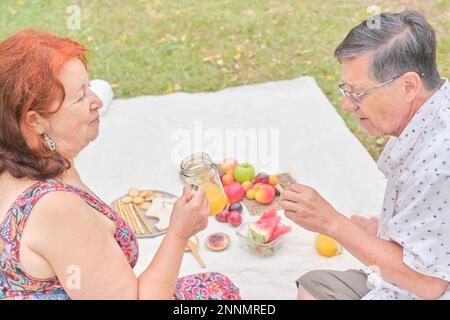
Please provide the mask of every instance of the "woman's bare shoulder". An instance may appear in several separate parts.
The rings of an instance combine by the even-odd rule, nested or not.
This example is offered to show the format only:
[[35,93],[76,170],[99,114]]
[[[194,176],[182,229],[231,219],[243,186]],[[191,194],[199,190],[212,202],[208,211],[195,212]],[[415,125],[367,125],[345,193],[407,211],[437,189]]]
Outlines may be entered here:
[[34,206],[33,210],[37,211],[42,212],[41,214],[68,216],[67,213],[80,211],[80,209],[87,208],[87,204],[79,195],[69,191],[65,190],[59,190],[57,191],[49,192],[41,197],[39,201]]
[[93,209],[77,194],[67,191],[55,191],[45,195],[37,202],[30,215],[27,222],[27,226],[36,236],[48,234],[55,236],[63,236],[69,232],[83,232],[87,233],[94,232],[102,233],[105,228],[99,228],[99,220],[97,215],[93,214]]

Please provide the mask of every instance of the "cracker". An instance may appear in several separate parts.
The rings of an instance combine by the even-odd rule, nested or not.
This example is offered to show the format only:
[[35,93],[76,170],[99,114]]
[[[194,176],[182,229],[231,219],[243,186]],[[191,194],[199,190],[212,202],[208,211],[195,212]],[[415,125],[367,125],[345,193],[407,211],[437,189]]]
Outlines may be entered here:
[[162,196],[162,194],[161,193],[157,193],[153,192],[153,193],[144,198],[144,200],[148,202],[152,202],[155,198],[161,198]]
[[140,192],[139,196],[143,198],[145,198],[153,194],[153,192],[149,190],[145,190],[141,192]]
[[129,196],[133,198],[139,196],[140,192],[139,190],[135,188],[131,188],[130,190],[129,188],[128,195]]
[[143,202],[140,206],[140,208],[146,211],[150,208],[151,204],[148,202]]
[[132,200],[133,203],[137,205],[139,205],[143,203],[144,203],[144,198],[143,198],[139,196],[135,197]]
[[130,196],[126,196],[122,198],[121,201],[126,204],[128,204],[132,202],[132,198]]

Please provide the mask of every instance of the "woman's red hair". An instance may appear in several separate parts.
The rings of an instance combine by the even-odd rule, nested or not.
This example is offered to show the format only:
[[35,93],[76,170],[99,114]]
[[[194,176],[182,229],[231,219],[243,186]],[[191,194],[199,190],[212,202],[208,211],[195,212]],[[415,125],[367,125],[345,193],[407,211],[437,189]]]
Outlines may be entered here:
[[57,177],[70,167],[69,161],[56,152],[48,149],[43,143],[42,137],[24,123],[24,116],[32,110],[45,117],[55,112],[50,110],[51,106],[58,102],[60,108],[65,96],[64,87],[58,79],[59,74],[64,63],[73,58],[79,58],[86,67],[87,63],[85,55],[86,49],[83,45],[72,40],[56,36],[40,30],[28,29],[17,33],[4,41],[0,43],[0,173],[7,171],[16,178],[26,177],[39,180]]

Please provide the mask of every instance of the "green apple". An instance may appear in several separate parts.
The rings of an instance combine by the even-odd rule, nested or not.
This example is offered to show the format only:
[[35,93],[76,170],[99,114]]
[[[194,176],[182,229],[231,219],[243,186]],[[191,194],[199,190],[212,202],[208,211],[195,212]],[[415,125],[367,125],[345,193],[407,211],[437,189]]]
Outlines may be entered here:
[[239,164],[235,169],[235,173],[234,171],[236,181],[240,183],[242,183],[246,181],[252,181],[254,177],[255,172],[254,168],[251,164],[247,163],[241,163],[243,164]]

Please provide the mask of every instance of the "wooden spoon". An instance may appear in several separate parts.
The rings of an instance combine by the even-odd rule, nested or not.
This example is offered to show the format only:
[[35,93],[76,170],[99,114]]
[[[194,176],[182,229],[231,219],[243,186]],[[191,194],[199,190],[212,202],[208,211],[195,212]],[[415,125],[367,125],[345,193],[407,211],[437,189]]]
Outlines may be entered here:
[[201,267],[201,268],[205,268],[206,266],[205,262],[204,262],[199,253],[198,246],[199,245],[192,240],[190,238],[188,241],[188,246],[189,248],[192,252],[199,263]]

